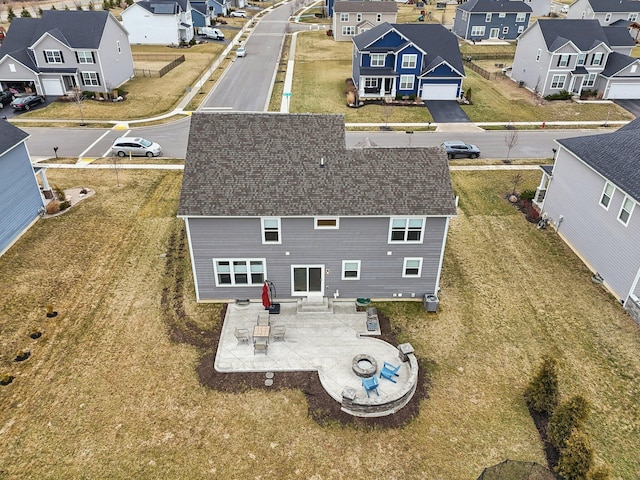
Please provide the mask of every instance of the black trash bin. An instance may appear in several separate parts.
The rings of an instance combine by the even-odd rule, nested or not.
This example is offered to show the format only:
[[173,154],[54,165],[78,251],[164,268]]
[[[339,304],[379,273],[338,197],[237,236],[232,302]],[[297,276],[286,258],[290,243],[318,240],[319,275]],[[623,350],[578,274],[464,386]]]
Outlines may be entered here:
[[438,297],[434,294],[425,294],[423,299],[423,303],[424,309],[427,312],[437,312],[439,301]]

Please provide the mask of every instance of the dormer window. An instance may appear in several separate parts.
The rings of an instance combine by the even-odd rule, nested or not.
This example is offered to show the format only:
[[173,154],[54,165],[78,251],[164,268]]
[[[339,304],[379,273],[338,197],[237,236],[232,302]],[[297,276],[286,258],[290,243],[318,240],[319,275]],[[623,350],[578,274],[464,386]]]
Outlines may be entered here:
[[577,61],[576,66],[582,66],[585,64],[586,58],[586,54],[584,53],[580,53],[577,58]]
[[602,63],[603,58],[603,54],[602,52],[598,52],[594,54],[591,63],[591,65],[600,66]]
[[64,63],[64,59],[61,51],[59,50],[44,50],[44,55],[46,64],[47,63]]
[[557,66],[562,67],[567,67],[569,63],[570,59],[570,55],[566,54],[563,54],[559,57]]

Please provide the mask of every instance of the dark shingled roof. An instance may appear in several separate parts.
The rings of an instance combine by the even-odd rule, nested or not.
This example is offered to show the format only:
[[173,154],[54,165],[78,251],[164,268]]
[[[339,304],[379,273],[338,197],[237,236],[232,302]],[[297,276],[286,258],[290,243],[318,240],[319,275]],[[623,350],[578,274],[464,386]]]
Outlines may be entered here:
[[538,24],[546,44],[548,51],[555,51],[569,41],[573,43],[582,51],[590,50],[595,46],[601,43],[608,44],[608,39],[603,29],[598,20],[574,19],[539,19]]
[[608,55],[606,66],[601,73],[604,77],[610,77],[621,71],[623,69],[634,62],[635,62],[639,59],[621,54],[617,52],[613,52]]
[[470,0],[463,3],[457,7],[460,10],[476,13],[495,13],[503,12],[508,13],[515,12],[513,13],[521,12],[528,13],[532,12],[531,7],[522,1],[508,0]]
[[440,147],[418,148],[346,148],[343,117],[339,115],[252,113],[198,113],[192,115],[182,188],[178,210],[178,216],[303,216],[326,215],[356,216],[389,215],[456,215],[456,210],[446,154]]
[[640,12],[640,3],[636,0],[588,0],[594,12],[603,12],[605,13],[610,12]]
[[14,126],[6,120],[0,120],[0,155],[4,154],[4,153],[29,137],[29,134]]
[[628,27],[624,26],[604,26],[603,29],[604,32],[608,41],[608,45],[617,47],[626,46],[631,47],[635,46],[635,42],[629,31]]
[[343,12],[366,13],[370,12],[377,13],[397,13],[398,7],[395,1],[336,1],[334,4],[334,12],[338,13]]
[[640,202],[640,158],[638,154],[638,140],[640,136],[640,119],[637,119],[624,127],[611,133],[561,139],[558,142],[603,176],[636,200]]

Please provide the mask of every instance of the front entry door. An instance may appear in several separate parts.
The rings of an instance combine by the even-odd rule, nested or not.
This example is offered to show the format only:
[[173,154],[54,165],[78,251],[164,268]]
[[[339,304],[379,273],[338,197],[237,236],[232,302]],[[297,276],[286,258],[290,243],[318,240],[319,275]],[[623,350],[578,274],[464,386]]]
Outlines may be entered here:
[[324,289],[324,277],[323,273],[324,269],[324,265],[311,265],[303,266],[300,265],[296,266],[292,266],[292,294],[295,296],[305,296],[311,293],[323,293]]
[[498,28],[491,28],[490,31],[489,35],[489,39],[498,39],[499,37],[500,29]]

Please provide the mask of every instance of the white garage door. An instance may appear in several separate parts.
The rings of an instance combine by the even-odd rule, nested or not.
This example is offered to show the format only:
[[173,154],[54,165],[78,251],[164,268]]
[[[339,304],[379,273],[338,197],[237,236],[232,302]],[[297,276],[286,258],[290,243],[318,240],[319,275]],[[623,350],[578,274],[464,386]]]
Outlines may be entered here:
[[458,84],[423,84],[423,90],[422,88],[421,98],[424,100],[454,100],[457,98]]
[[610,99],[640,99],[640,83],[630,84],[615,84],[611,85],[607,98]]
[[42,83],[45,95],[62,95],[65,93],[61,81],[58,79],[42,79]]

